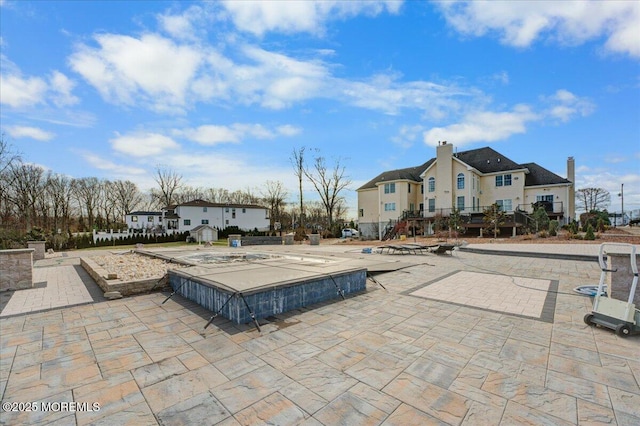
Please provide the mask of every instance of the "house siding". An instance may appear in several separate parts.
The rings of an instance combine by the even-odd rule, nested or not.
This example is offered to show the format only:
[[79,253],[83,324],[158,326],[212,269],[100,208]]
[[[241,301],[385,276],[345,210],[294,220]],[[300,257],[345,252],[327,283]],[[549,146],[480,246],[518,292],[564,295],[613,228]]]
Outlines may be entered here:
[[[417,211],[423,203],[423,217],[428,218],[438,214],[448,214],[452,208],[464,207],[462,213],[482,212],[485,208],[501,200],[509,200],[503,203],[508,211],[513,211],[519,208],[531,212],[531,205],[537,201],[538,196],[553,196],[554,213],[571,220],[571,206],[569,202],[572,195],[573,182],[560,177],[533,163],[519,164],[488,147],[454,154],[453,144],[441,143],[436,150],[436,157],[417,167],[384,172],[358,190],[358,213],[364,209],[364,215],[358,217],[361,235],[366,238],[380,238],[380,229],[400,219],[405,211],[412,210]],[[384,192],[384,186],[389,183],[396,183],[396,191],[392,194]],[[568,176],[573,180],[573,157],[568,160]],[[458,188],[458,174],[464,175],[464,188]],[[429,192],[429,178],[435,179],[435,191]],[[423,180],[420,182],[401,179],[392,179],[403,176]],[[385,206],[395,202],[396,210],[385,210]],[[496,185],[496,176],[501,176],[503,185]],[[506,175],[510,175],[510,185],[505,185]],[[530,185],[535,182],[545,185]],[[430,203],[434,208],[432,212],[429,208]],[[423,184],[424,191],[420,192]]]

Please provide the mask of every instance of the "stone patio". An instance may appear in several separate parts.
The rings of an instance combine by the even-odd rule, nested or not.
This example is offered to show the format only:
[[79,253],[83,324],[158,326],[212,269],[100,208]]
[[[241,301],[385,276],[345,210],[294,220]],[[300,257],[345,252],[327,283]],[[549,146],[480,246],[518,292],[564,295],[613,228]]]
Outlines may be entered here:
[[[585,326],[582,320],[592,301],[571,291],[578,285],[597,283],[600,272],[595,262],[502,256],[455,252],[453,256],[405,255],[401,260],[413,266],[375,277],[386,289],[370,281],[366,293],[295,311],[261,322],[262,334],[249,324],[238,326],[219,317],[205,331],[204,327],[212,313],[176,295],[163,305],[166,294],[158,293],[9,316],[0,317],[0,394],[5,402],[70,402],[99,404],[100,410],[64,410],[29,412],[0,412],[0,424],[224,424],[325,424],[421,424],[587,424],[640,425],[640,335],[622,339],[609,330]],[[270,250],[345,257],[380,256],[359,254],[360,248],[340,246],[282,246]],[[486,296],[486,303],[460,299],[463,284]],[[556,291],[551,322],[543,320],[549,294]],[[509,285],[515,285],[523,291],[517,299]],[[514,310],[518,303],[531,311]],[[58,264],[44,269],[65,267]]]

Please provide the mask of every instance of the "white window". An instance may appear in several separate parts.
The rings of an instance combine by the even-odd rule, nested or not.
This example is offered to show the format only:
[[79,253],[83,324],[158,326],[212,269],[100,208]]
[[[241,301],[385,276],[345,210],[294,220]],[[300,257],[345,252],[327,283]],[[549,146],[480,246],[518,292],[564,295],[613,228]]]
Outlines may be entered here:
[[464,189],[465,187],[465,177],[463,173],[459,173],[457,176],[457,189]]
[[503,200],[496,200],[496,202],[502,211],[507,212],[513,211],[512,210],[512,200],[510,199],[505,199]]
[[540,195],[536,196],[536,201],[542,201],[553,202],[554,198],[554,196],[552,195]]
[[433,198],[428,200],[428,211],[431,212],[435,212],[435,198]]
[[384,193],[387,194],[391,193],[395,193],[395,183],[386,183],[384,186]]
[[428,180],[428,192],[435,192],[435,179],[434,177],[430,177]]
[[463,196],[458,196],[457,199],[457,209],[460,210],[464,210],[465,208],[465,197]]
[[506,174],[504,175],[497,175],[495,178],[496,187],[507,186],[511,186],[512,184],[512,175],[510,174]]
[[184,219],[183,222],[184,226],[190,226],[191,224],[191,220],[189,219]]
[[148,222],[154,222],[154,216],[148,216]]
[[396,209],[395,203],[385,203],[384,207],[385,211],[395,211]]
[[206,225],[210,224],[209,223],[209,220],[207,219],[202,219],[201,222],[201,224]]
[[204,208],[203,206],[203,212],[207,212],[208,210],[209,209],[205,206]]
[[135,215],[131,217],[131,221],[134,222],[138,222],[138,217],[139,216]]

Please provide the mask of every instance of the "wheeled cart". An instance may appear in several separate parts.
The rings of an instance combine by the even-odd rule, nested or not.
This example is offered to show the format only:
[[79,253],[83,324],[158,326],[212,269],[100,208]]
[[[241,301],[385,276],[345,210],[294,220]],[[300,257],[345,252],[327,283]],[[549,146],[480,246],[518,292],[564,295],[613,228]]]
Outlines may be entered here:
[[[599,325],[614,330],[619,337],[626,337],[633,334],[640,334],[640,310],[633,304],[638,282],[638,270],[636,258],[636,248],[633,244],[611,243],[604,243],[600,246],[598,258],[601,271],[600,279],[597,292],[594,298],[593,308],[592,312],[585,315],[584,322],[589,325]],[[607,250],[615,247],[625,253],[630,252],[630,264],[633,277],[627,301],[620,300],[611,298],[612,290],[610,287],[608,294],[604,291],[605,281],[607,274],[617,272],[617,269],[610,269],[607,264],[606,256]]]

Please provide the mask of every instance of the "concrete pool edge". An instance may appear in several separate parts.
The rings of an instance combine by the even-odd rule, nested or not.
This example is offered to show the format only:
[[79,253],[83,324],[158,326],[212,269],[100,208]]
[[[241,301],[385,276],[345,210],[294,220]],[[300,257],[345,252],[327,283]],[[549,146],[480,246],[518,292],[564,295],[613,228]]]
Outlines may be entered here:
[[262,319],[330,300],[338,300],[343,296],[366,290],[366,278],[367,272],[365,268],[359,268],[328,274],[320,274],[300,280],[263,287],[241,292],[219,283],[189,275],[182,272],[172,270],[168,272],[169,284],[176,293],[215,313],[220,311],[220,315],[238,324],[248,323],[254,319]]

